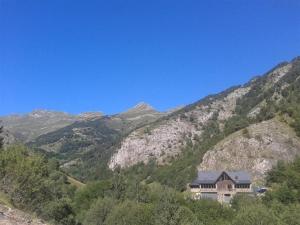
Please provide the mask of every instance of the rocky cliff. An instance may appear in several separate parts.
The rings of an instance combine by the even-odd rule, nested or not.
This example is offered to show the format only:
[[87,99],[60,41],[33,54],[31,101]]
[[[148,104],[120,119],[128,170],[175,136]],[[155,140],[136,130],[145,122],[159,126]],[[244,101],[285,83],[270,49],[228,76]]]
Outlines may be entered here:
[[[2,118],[5,127],[13,134],[35,149],[42,151],[61,160],[64,168],[73,175],[83,179],[90,175],[94,178],[99,178],[110,169],[114,171],[115,167],[127,168],[140,163],[147,163],[153,160],[161,167],[184,161],[183,165],[192,167],[200,164],[204,155],[203,161],[200,166],[201,169],[246,169],[251,171],[256,180],[261,180],[267,170],[280,159],[289,160],[295,157],[298,153],[298,139],[296,135],[300,136],[300,79],[300,57],[288,62],[281,63],[262,76],[257,76],[244,85],[233,87],[218,94],[212,95],[190,105],[165,113],[158,112],[146,103],[141,103],[125,112],[110,116],[104,116],[100,113],[85,113],[78,116],[72,116],[62,113],[43,111],[36,111],[24,116],[13,116]],[[186,159],[184,154],[188,148],[198,160]],[[168,168],[168,173],[172,175],[172,168]]]
[[[192,145],[194,149],[201,148],[204,143],[210,143],[209,139],[217,137],[221,141],[206,153],[199,168],[204,170],[227,169],[233,170],[242,169],[248,170],[253,173],[254,180],[261,181],[265,173],[279,160],[290,160],[300,153],[300,143],[298,138],[288,122],[279,122],[277,115],[285,111],[279,108],[287,98],[288,93],[297,88],[300,75],[300,60],[297,58],[289,62],[282,63],[262,76],[256,77],[243,86],[235,87],[216,95],[209,96],[202,100],[173,113],[155,122],[135,130],[122,140],[119,148],[117,148],[108,165],[112,169],[118,167],[125,168],[142,162],[147,163],[150,159],[154,159],[161,165],[169,164],[181,155],[187,145]],[[212,129],[216,130],[214,135]],[[203,158],[199,158],[200,163]]]
[[198,103],[189,110],[182,109],[179,113],[175,113],[169,117],[155,123],[143,127],[134,131],[122,141],[121,146],[113,156],[109,164],[112,169],[117,166],[126,167],[142,162],[147,162],[149,159],[154,158],[161,162],[180,153],[182,148],[186,143],[186,138],[191,139],[201,136],[202,130],[208,120],[212,118],[217,113],[217,120],[224,121],[232,115],[235,108],[236,100],[245,94],[249,91],[249,87],[240,87],[228,93],[224,93],[222,97],[211,97],[206,101]]
[[294,130],[285,123],[278,120],[278,117],[270,120],[255,124],[234,133],[230,135],[216,145],[204,155],[203,160],[199,168],[201,170],[244,170],[251,171],[253,180],[256,182],[262,181],[267,171],[271,169],[276,164],[278,160],[290,161],[300,154],[300,138],[295,134]]

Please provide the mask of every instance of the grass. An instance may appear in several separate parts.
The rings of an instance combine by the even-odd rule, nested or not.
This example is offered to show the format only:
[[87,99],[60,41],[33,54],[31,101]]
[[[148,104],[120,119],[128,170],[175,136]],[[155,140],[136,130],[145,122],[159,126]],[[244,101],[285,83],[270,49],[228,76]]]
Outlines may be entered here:
[[68,180],[68,182],[72,185],[73,185],[78,188],[85,186],[85,184],[76,179],[69,176],[67,176]]

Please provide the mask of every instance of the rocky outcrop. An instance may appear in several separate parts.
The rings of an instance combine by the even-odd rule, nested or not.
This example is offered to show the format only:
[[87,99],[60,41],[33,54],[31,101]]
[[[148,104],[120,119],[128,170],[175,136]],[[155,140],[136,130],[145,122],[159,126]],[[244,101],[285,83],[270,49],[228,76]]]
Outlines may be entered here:
[[[199,147],[212,137],[219,139],[251,123],[272,118],[279,111],[276,111],[280,103],[288,94],[288,89],[299,79],[300,63],[299,58],[287,63],[280,64],[263,76],[256,77],[243,86],[235,87],[216,95],[212,95],[185,107],[164,113],[156,111],[153,107],[145,103],[141,103],[125,112],[110,116],[105,116],[99,113],[84,113],[78,116],[41,110],[22,116],[13,116],[2,118],[5,127],[16,137],[26,142],[30,146],[41,151],[54,153],[62,159],[65,166],[78,169],[81,163],[84,169],[89,168],[94,173],[93,167],[101,165],[106,168],[106,164],[111,169],[118,167],[125,168],[141,162],[147,163],[153,158],[160,164],[168,164],[188,146]],[[273,153],[271,149],[277,149],[282,155],[286,149],[288,153],[283,159],[290,160],[289,156],[294,157],[296,153],[297,138],[292,138],[295,145],[288,146],[288,138],[283,135],[289,127],[277,121],[268,121],[250,127],[240,138],[227,140],[230,144],[237,145],[237,149],[246,148],[245,152],[233,150],[233,163],[220,164],[231,169],[239,169],[239,156],[244,159],[245,168],[253,171],[254,178],[259,180],[263,175],[277,160],[277,156],[273,159],[267,155]],[[231,156],[229,144],[222,147],[212,149],[206,154],[201,168],[213,169],[218,162],[214,162],[214,155],[227,162]],[[264,131],[260,126],[268,126],[271,132]],[[263,132],[255,134],[254,129],[261,130]],[[273,141],[268,144],[268,134]],[[285,132],[277,132],[277,128]],[[206,143],[208,147],[214,143]],[[268,110],[269,106],[273,110]],[[230,165],[236,165],[234,168]]]
[[[159,121],[134,131],[121,141],[121,146],[115,152],[109,163],[109,168],[113,169],[118,166],[123,168],[134,165],[140,162],[146,163],[152,158],[156,159],[160,164],[168,161],[168,159],[181,153],[187,143],[194,140],[197,135],[198,141],[201,136],[209,120],[213,118],[218,124],[221,131],[223,129],[225,121],[236,114],[236,106],[238,100],[250,93],[249,99],[253,100],[255,98],[256,105],[253,105],[247,112],[249,117],[255,119],[262,109],[266,104],[264,94],[274,87],[293,67],[293,61],[290,63],[283,63],[279,65],[262,77],[258,77],[252,80],[244,86],[227,91],[218,95],[209,97],[192,105],[186,107]],[[271,98],[271,100],[277,99],[279,102],[282,96],[276,91]],[[286,88],[288,84],[280,83],[281,88]]]
[[277,66],[279,67],[275,69],[268,74],[268,80],[265,86],[267,88],[277,83],[284,75],[290,71],[292,67],[292,63],[284,63],[284,64]]
[[170,157],[171,155],[175,155],[179,153],[178,149],[184,144],[179,142],[184,136],[188,132],[195,130],[194,126],[190,123],[184,122],[179,119],[174,121],[170,121],[157,127],[157,128],[152,129],[148,127],[144,127],[131,133],[122,143],[120,149],[118,149],[116,154],[114,154],[108,166],[112,169],[117,166],[125,167],[133,165],[139,162],[148,162],[149,159],[153,158],[158,159],[162,162],[164,158]]
[[252,125],[227,137],[210,150],[204,155],[203,160],[199,168],[201,170],[246,170],[251,172],[254,181],[258,182],[262,181],[267,171],[280,160],[290,161],[300,154],[300,140],[295,133],[287,124],[278,121],[278,119],[273,119],[271,120]]
[[169,118],[164,120],[161,122],[146,126],[134,131],[123,140],[120,147],[112,157],[109,163],[109,168],[113,169],[118,166],[123,167],[131,166],[140,162],[148,163],[149,159],[155,158],[160,163],[164,163],[168,158],[180,154],[186,143],[186,138],[193,139],[196,135],[201,137],[202,129],[209,119],[213,117],[214,113],[218,113],[218,118],[221,122],[232,116],[235,108],[237,99],[241,97],[249,91],[249,87],[240,87],[220,98],[213,99],[207,103],[200,103],[191,110],[174,115]]

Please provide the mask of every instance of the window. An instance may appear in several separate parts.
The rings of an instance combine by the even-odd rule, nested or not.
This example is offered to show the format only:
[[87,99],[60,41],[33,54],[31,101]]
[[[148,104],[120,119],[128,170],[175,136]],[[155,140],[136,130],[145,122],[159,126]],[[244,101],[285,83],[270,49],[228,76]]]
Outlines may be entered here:
[[250,188],[250,184],[236,184],[235,186],[236,188],[245,189],[249,189]]
[[216,188],[216,185],[214,184],[201,184],[201,188],[212,189]]

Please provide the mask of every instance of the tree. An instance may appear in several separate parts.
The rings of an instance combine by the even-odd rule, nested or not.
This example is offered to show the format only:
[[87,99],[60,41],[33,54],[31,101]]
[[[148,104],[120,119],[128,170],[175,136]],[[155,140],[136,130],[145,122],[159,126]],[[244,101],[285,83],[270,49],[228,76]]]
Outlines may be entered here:
[[17,145],[8,147],[7,151],[0,151],[0,181],[2,185],[0,185],[0,190],[4,191],[10,198],[12,204],[18,208],[35,213],[44,219],[53,221],[57,224],[62,225],[71,225],[75,224],[74,215],[71,205],[70,196],[72,196],[70,191],[72,188],[67,184],[63,174],[59,171],[50,169],[52,167],[47,164],[47,160],[45,158],[30,151],[26,147]]
[[71,205],[69,201],[69,199],[58,199],[60,200],[56,200],[49,202],[49,203],[45,208],[43,216],[45,218],[48,220],[52,221],[56,224],[67,225],[72,225],[76,224],[75,219],[73,215],[73,211]]
[[282,220],[285,224],[292,225],[300,225],[300,205],[298,204],[294,204],[296,205],[291,205],[287,207],[286,206],[284,211],[283,211],[281,216]]
[[98,199],[102,198],[110,192],[112,186],[110,181],[104,181],[91,182],[76,191],[75,194],[73,201],[74,209],[77,215],[77,218],[79,218],[79,220],[84,220],[86,212],[90,209],[91,205]]
[[[200,224],[195,214],[189,208],[185,206],[181,203],[175,200],[175,201],[169,198],[171,195],[167,194],[166,198],[161,199],[155,206],[154,215],[154,224],[157,225],[198,225]],[[176,196],[172,195],[174,196],[176,200]]]
[[231,201],[231,205],[232,209],[238,211],[238,210],[242,210],[244,206],[245,207],[251,205],[257,204],[257,199],[252,196],[248,196],[247,194],[242,194],[236,194],[232,200]]
[[105,223],[107,225],[153,225],[153,219],[152,208],[153,208],[151,204],[146,204],[133,202],[131,201],[126,200],[122,203],[121,203],[115,207],[109,215]]
[[271,171],[269,171],[266,178],[268,186],[269,185],[271,185],[273,183],[279,183],[286,179],[285,170],[286,172],[286,166],[284,161],[279,160],[277,163],[277,165],[273,167]]
[[107,218],[110,213],[116,204],[117,203],[116,200],[115,200],[111,198],[99,198],[91,207],[86,214],[83,223],[85,225],[104,225]]
[[3,141],[4,139],[1,135],[3,132],[3,128],[1,125],[0,129],[0,150],[3,146]]
[[112,179],[112,185],[113,197],[117,199],[123,199],[125,196],[126,187],[126,183],[124,175],[120,168],[118,168],[114,171],[116,171]]
[[267,203],[272,202],[274,199],[284,204],[290,204],[298,202],[299,204],[300,200],[300,158],[296,158],[293,162],[287,163],[279,162],[277,166],[272,169],[269,173],[267,177],[268,185],[272,187],[272,191],[268,191],[263,200]]
[[237,214],[233,221],[232,225],[242,225],[240,224],[247,225],[277,225],[281,224],[279,218],[275,215],[273,211],[268,209],[267,207],[261,204],[256,204],[254,205],[250,205],[249,207],[245,207],[237,213]]
[[222,205],[216,201],[215,201],[204,199],[200,200],[192,200],[188,202],[188,206],[196,216],[198,220],[199,221],[203,224],[207,225],[216,224],[221,224],[223,225],[230,221],[234,214],[234,212],[231,208],[224,205]]

